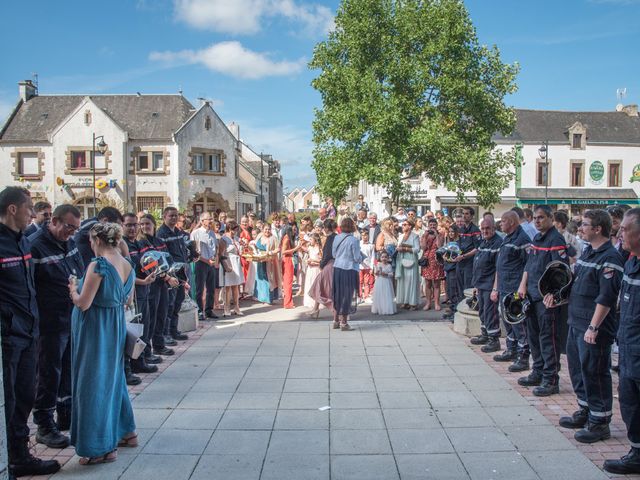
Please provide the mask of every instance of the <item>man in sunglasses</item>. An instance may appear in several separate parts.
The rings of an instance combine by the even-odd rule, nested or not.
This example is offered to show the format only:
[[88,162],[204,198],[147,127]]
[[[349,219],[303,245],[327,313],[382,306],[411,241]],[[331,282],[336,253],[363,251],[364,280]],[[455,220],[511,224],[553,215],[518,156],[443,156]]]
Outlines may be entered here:
[[[71,316],[73,305],[68,293],[69,276],[73,275],[79,278],[85,272],[82,257],[72,237],[79,228],[81,215],[78,209],[71,205],[60,205],[54,210],[51,220],[47,222],[29,238],[32,244],[31,252],[33,260],[36,297],[40,314],[40,336],[38,344],[38,377],[36,399],[33,414],[34,421],[37,425],[36,442],[44,444],[51,448],[67,448],[70,439],[59,431],[69,429],[71,412],[71,377],[70,342]],[[53,418],[57,411],[57,424]]]
[[44,201],[40,201],[35,203],[34,207],[34,211],[36,215],[31,224],[27,228],[23,234],[28,237],[32,235],[39,229],[43,226],[45,222],[51,220],[52,206],[48,202]]

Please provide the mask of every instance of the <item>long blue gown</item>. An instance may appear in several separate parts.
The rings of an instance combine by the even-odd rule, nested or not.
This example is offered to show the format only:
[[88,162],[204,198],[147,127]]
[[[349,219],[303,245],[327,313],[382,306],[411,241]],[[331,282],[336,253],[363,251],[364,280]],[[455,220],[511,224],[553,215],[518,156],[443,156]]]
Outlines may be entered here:
[[[101,256],[92,260],[96,261],[95,272],[103,277],[91,307],[84,312],[75,306],[72,315],[72,402],[71,443],[80,457],[98,457],[106,454],[117,448],[118,441],[126,434],[135,431],[134,415],[128,394],[124,372],[123,360],[126,337],[126,328],[123,308],[134,287],[135,274],[133,270],[124,284],[114,266]],[[84,278],[80,282],[81,289]]]
[[[256,270],[255,296],[259,301],[266,304],[270,304],[278,298],[278,289],[270,290],[270,285],[267,272],[267,263],[263,262],[258,262]],[[261,237],[256,243],[256,248],[261,251],[267,251],[267,247],[264,243],[263,245]]]

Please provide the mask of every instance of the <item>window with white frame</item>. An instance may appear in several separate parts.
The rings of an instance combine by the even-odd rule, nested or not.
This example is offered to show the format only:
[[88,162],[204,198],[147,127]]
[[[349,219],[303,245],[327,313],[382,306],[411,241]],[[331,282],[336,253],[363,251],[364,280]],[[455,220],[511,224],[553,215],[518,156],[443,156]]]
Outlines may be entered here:
[[70,152],[71,162],[71,169],[85,169],[90,168],[90,162],[86,150],[73,150]]
[[136,155],[136,171],[143,173],[164,173],[165,169],[165,154],[161,151],[139,151]]
[[190,154],[191,158],[192,170],[193,173],[208,174],[219,174],[223,173],[223,157],[221,152],[217,151],[198,150]]

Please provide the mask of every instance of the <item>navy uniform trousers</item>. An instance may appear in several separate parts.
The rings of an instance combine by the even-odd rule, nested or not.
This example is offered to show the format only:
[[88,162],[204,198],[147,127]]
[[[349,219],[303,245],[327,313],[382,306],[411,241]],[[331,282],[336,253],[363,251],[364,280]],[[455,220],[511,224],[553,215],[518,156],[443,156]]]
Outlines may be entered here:
[[532,302],[527,319],[527,330],[529,341],[529,346],[533,361],[533,373],[541,375],[544,383],[551,385],[557,385],[559,380],[560,354],[560,346],[558,342],[558,324],[560,316],[558,308],[547,309],[541,300]]
[[18,449],[20,445],[26,445],[29,439],[29,432],[28,421],[35,399],[37,344],[37,340],[9,335],[2,335],[3,387],[4,387],[5,415],[10,462],[15,456],[14,450]]
[[491,290],[478,289],[477,291],[480,321],[481,319],[481,331],[482,335],[496,338],[500,337],[501,333],[498,314],[498,304],[490,300]]
[[589,422],[594,423],[609,423],[612,413],[613,398],[612,393],[612,380],[610,371],[611,365],[611,344],[607,342],[598,342],[594,345],[584,342],[584,331],[570,326],[567,341],[566,348],[569,371],[572,385],[580,407],[589,409]]
[[71,346],[70,331],[62,332],[58,331],[50,332],[41,332],[38,343],[38,382],[33,414],[34,423],[43,427],[51,427],[54,423],[53,415],[56,410],[59,416],[69,417],[71,410]]

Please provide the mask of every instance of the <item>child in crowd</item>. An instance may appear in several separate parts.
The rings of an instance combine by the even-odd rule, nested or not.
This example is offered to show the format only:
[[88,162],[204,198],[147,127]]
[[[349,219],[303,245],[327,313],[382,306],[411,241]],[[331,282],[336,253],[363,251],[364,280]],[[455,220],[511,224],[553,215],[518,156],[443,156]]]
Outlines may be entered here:
[[305,276],[304,293],[304,306],[311,308],[313,313],[317,317],[315,308],[316,304],[315,300],[309,295],[313,283],[320,272],[319,266],[322,258],[321,236],[316,233],[311,233],[309,236],[309,245],[307,249],[307,271]]
[[361,230],[360,250],[364,257],[364,258],[360,265],[359,278],[360,291],[359,295],[362,301],[370,300],[370,296],[374,286],[375,277],[372,273],[372,270],[374,262],[375,246],[369,242],[369,233],[368,229]]
[[372,313],[380,315],[392,315],[396,313],[396,306],[394,298],[395,297],[393,283],[393,270],[388,253],[384,251],[380,253],[378,264],[374,268],[374,273],[377,278],[375,281],[375,288],[373,292]]

